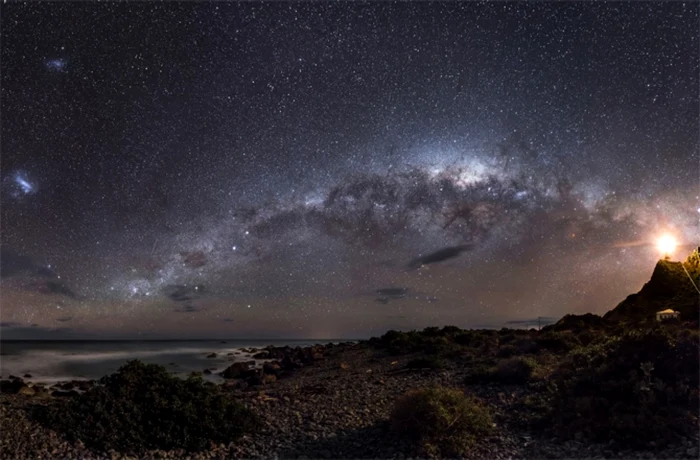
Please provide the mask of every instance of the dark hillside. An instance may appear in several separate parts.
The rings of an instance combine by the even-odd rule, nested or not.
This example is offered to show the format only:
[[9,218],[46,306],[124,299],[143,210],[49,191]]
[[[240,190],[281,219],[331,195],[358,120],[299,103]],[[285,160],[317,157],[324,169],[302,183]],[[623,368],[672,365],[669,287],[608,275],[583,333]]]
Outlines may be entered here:
[[685,262],[675,262],[667,260],[660,260],[657,264],[650,279],[638,293],[630,295],[616,307],[604,315],[605,320],[628,322],[636,322],[648,320],[653,320],[656,312],[670,308],[681,313],[681,320],[688,321],[697,321],[699,317],[700,298],[683,267],[685,267],[697,286],[700,281],[700,247],[692,252]]

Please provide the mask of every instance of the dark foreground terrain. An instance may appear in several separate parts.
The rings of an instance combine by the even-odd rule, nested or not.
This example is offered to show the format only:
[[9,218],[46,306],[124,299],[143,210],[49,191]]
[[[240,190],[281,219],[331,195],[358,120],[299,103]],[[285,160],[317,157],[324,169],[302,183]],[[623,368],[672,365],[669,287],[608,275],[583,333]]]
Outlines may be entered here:
[[[180,394],[157,368],[133,362],[119,371],[122,378],[82,385],[84,391],[43,389],[23,384],[18,379],[3,382],[0,458],[398,458],[437,456],[479,458],[698,458],[698,334],[679,323],[615,333],[589,328],[537,331],[462,331],[455,328],[427,329],[418,333],[389,333],[374,341],[297,350],[284,348],[262,351],[261,355],[282,357],[254,370],[238,364],[226,371],[234,377],[221,387],[204,383],[196,376],[190,380],[203,392],[216,391],[213,397],[197,395],[198,413],[177,412],[194,390],[184,388]],[[462,407],[433,393],[426,396],[437,412],[445,411],[449,423],[433,434],[428,427],[441,425],[440,416],[420,408],[420,400],[400,400],[407,391],[421,387],[450,388],[468,396],[466,410],[479,416],[465,424],[455,421]],[[419,432],[398,419],[402,402],[404,413],[414,411]],[[567,317],[573,323],[598,322],[596,317]],[[447,438],[466,436],[456,447]],[[162,406],[169,397],[180,398],[169,407]],[[149,423],[160,424],[159,433],[149,428]],[[93,395],[108,388],[111,394]]]
[[[0,459],[107,458],[486,458],[622,458],[697,459],[699,455],[698,419],[700,372],[697,312],[693,307],[693,292],[684,284],[681,264],[660,261],[648,285],[604,317],[567,315],[555,324],[539,330],[462,330],[452,326],[407,332],[392,331],[365,342],[297,348],[282,347],[248,351],[257,359],[248,363],[235,362],[220,374],[227,380],[222,386],[206,382],[197,374],[184,381],[170,375],[163,367],[132,361],[112,375],[95,382],[68,382],[49,388],[28,384],[16,376],[0,381]],[[656,322],[654,310],[681,305],[681,320]],[[691,276],[698,277],[700,260],[697,251],[684,263]]]

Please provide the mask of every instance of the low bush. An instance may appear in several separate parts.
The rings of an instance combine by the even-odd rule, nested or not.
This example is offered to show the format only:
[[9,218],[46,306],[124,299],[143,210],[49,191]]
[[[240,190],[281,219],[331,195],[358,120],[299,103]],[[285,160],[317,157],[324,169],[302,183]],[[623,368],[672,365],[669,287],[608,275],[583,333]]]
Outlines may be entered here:
[[79,439],[91,447],[103,450],[113,449],[126,453],[141,453],[148,449],[185,449],[189,451],[196,451],[208,448],[211,442],[219,443],[230,442],[254,428],[258,424],[255,414],[220,391],[219,387],[196,377],[183,380],[173,376],[162,366],[144,364],[139,361],[130,361],[114,374],[101,378],[100,384],[83,394],[66,401],[37,409],[35,416],[43,423],[73,440]]
[[458,327],[454,326],[444,326],[440,331],[443,336],[453,337],[463,332],[463,330]]
[[576,336],[570,333],[562,332],[549,331],[541,334],[536,341],[539,349],[548,351],[559,354],[563,354],[569,352],[577,347],[581,345],[581,343]]
[[[435,355],[446,355],[453,354],[458,347],[457,347],[452,339],[453,330],[448,327],[441,329],[434,327],[419,331],[411,331],[405,332],[390,330],[382,336],[378,338],[370,340],[370,344],[378,348],[386,349],[390,354],[397,355],[407,354],[417,352],[422,352]],[[462,330],[454,328],[458,331]]]
[[512,345],[501,345],[497,353],[497,357],[502,358],[509,358],[518,354],[518,349],[516,346]]
[[495,363],[489,360],[473,364],[467,371],[465,383],[470,384],[483,384],[494,383],[512,385],[519,385],[527,383],[532,377],[537,365],[535,361],[529,358],[514,357]]
[[439,355],[443,356],[450,355],[459,348],[449,337],[441,336],[433,337],[424,341],[423,350],[428,354],[435,355]]
[[541,353],[540,347],[534,338],[528,337],[523,337],[516,340],[513,345],[517,350],[517,355],[526,354],[530,354],[535,355]]
[[649,330],[631,331],[619,337],[614,336],[574,352],[552,373],[552,381],[555,386],[551,420],[553,429],[564,435],[580,432],[591,438],[606,442],[613,439],[619,444],[631,447],[645,447],[650,440],[659,445],[674,441],[677,437],[697,430],[698,400],[698,377],[700,366],[698,359],[698,336],[677,334],[657,327]]
[[496,368],[492,370],[492,380],[496,381],[503,384],[525,384],[530,380],[534,371],[537,366],[533,360],[528,358],[511,358],[500,363]]
[[454,339],[455,343],[462,346],[467,346],[474,347],[479,345],[482,343],[481,339],[477,333],[473,331],[466,331],[462,333],[455,336]]
[[442,387],[433,387],[409,391],[397,400],[391,414],[392,431],[413,443],[421,455],[444,457],[452,457],[464,455],[476,442],[479,437],[489,433],[493,428],[492,418],[488,409],[475,398],[465,396],[462,390]]
[[500,346],[501,345],[505,345],[512,342],[516,340],[517,336],[514,331],[507,329],[503,329],[499,331],[500,336],[499,341]]
[[379,338],[370,342],[376,347],[385,349],[391,354],[396,355],[405,354],[418,351],[423,351],[425,341],[421,333],[416,331],[403,332],[401,331],[390,330]]
[[425,337],[437,337],[441,335],[441,332],[439,327],[427,327],[420,333]]
[[494,368],[494,362],[491,360],[482,361],[484,360],[473,363],[464,370],[466,370],[465,381],[466,384],[483,384],[492,382],[492,372]]

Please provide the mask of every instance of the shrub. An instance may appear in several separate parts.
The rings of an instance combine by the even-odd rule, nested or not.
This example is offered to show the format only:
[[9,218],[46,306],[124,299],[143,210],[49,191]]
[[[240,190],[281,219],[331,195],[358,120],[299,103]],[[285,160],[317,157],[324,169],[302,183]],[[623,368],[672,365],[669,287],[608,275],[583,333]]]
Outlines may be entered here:
[[457,348],[451,339],[451,331],[450,327],[443,328],[442,330],[436,327],[432,327],[419,331],[402,332],[393,330],[386,333],[378,339],[371,339],[370,342],[374,347],[386,349],[390,354],[397,355],[419,352],[430,354],[445,355],[453,353]]
[[441,336],[439,337],[435,337],[425,340],[422,348],[427,354],[438,355],[446,355],[450,354],[458,348],[448,337]]
[[660,327],[649,330],[628,332],[620,337],[612,337],[576,351],[560,365],[552,377],[555,388],[551,419],[553,428],[563,434],[581,432],[589,437],[602,441],[614,439],[620,444],[632,447],[645,447],[646,443],[653,441],[660,445],[672,441],[678,436],[697,430],[696,422],[698,402],[698,338],[692,336],[674,335]]
[[427,327],[422,331],[422,335],[425,337],[436,337],[440,336],[440,328],[436,327]]
[[541,350],[539,345],[533,338],[529,337],[523,337],[516,340],[513,345],[516,347],[518,355],[523,354],[539,354]]
[[572,330],[578,332],[586,330],[601,330],[608,326],[604,318],[594,314],[587,313],[582,315],[568,314],[563,317],[554,324],[546,326],[542,331],[559,331]]
[[527,358],[512,358],[501,362],[492,372],[493,380],[494,380],[504,384],[524,384],[529,381],[536,367],[536,363],[532,360]]
[[515,426],[521,426],[529,430],[542,428],[546,426],[547,418],[551,410],[551,395],[545,391],[529,391],[524,396],[516,401],[509,412],[511,416],[510,422]]
[[503,344],[499,349],[497,353],[497,356],[501,358],[508,358],[518,354],[518,349],[516,346],[512,345],[507,345],[503,346]]
[[396,401],[391,416],[392,429],[396,434],[413,442],[421,453],[433,456],[450,457],[464,455],[468,449],[474,445],[478,437],[489,433],[493,426],[491,416],[487,408],[474,398],[465,396],[461,390],[442,387],[433,387],[409,391]]
[[475,348],[480,347],[498,345],[498,331],[474,330],[470,331],[464,331],[455,335],[453,341],[459,345]]
[[479,338],[476,333],[471,331],[467,331],[462,333],[455,336],[454,340],[458,345],[467,346],[476,346],[480,343]]
[[495,363],[491,360],[482,361],[474,364],[467,369],[467,374],[465,378],[465,383],[470,384],[485,384],[489,383],[510,384],[520,385],[529,382],[533,376],[534,371],[538,368],[537,364],[533,359],[527,358],[515,357],[509,359],[503,360],[499,363]]
[[514,331],[507,329],[501,329],[500,334],[501,335],[499,341],[500,344],[503,345],[507,344],[515,340],[517,336],[516,335]]
[[211,442],[221,443],[234,440],[257,425],[257,419],[251,411],[220,392],[219,387],[196,377],[183,380],[173,376],[162,366],[146,365],[139,361],[130,361],[114,374],[101,378],[100,384],[83,394],[61,403],[37,409],[38,419],[53,429],[65,433],[69,439],[79,439],[91,447],[103,450],[113,449],[128,453],[140,453],[148,449],[172,449],[183,448],[191,452],[208,448]]
[[379,348],[384,348],[392,354],[396,355],[405,354],[417,351],[423,351],[425,344],[425,340],[420,332],[414,331],[404,332],[400,331],[390,330],[372,343]]
[[540,349],[548,350],[554,353],[561,354],[566,353],[581,345],[581,344],[577,337],[572,334],[560,332],[549,331],[544,333],[539,337],[537,339],[537,343]]
[[591,344],[595,339],[595,336],[589,331],[585,331],[580,332],[577,336],[578,339],[583,346],[587,346]]
[[463,330],[458,327],[454,326],[444,326],[440,331],[442,335],[447,336],[453,337],[461,333],[462,331]]
[[493,362],[489,361],[484,361],[472,363],[466,370],[465,383],[468,384],[479,384],[488,383],[493,380],[493,372],[494,367]]

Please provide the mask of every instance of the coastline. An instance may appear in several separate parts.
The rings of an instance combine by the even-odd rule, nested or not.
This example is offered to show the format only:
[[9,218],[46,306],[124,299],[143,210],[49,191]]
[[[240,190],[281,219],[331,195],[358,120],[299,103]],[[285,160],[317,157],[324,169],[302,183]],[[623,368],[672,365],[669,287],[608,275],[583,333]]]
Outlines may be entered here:
[[[138,359],[146,363],[163,365],[176,375],[186,377],[192,372],[201,372],[205,369],[221,371],[233,362],[250,360],[252,355],[248,350],[262,348],[269,346],[308,346],[329,343],[336,343],[340,341],[292,340],[255,340],[233,339],[229,340],[154,340],[134,341],[130,340],[118,341],[0,341],[0,379],[7,378],[11,375],[20,376],[27,382],[49,384],[86,380],[96,380],[115,371],[129,360]],[[206,378],[217,383],[222,382],[213,375]],[[213,352],[216,356],[210,357]]]
[[[398,356],[381,352],[368,341],[297,348],[287,347],[248,350],[254,368],[260,369],[265,362],[282,362],[290,356],[309,358],[304,364],[289,358],[289,372],[280,374],[280,377],[250,384],[245,378],[226,379],[220,388],[233,398],[253,410],[263,421],[263,427],[233,443],[212,445],[207,451],[188,453],[182,450],[153,450],[134,457],[116,452],[100,452],[88,448],[80,441],[70,443],[57,433],[32,421],[25,410],[30,404],[44,404],[57,397],[37,397],[37,394],[0,394],[4,430],[0,436],[0,454],[5,458],[89,458],[116,459],[153,458],[416,458],[406,440],[394,438],[387,421],[394,401],[409,389],[433,385],[456,387],[485,401],[494,413],[495,433],[481,440],[464,458],[507,459],[508,458],[697,458],[699,439],[688,437],[662,448],[649,448],[644,450],[621,449],[610,443],[591,443],[582,439],[565,439],[543,434],[523,425],[512,417],[530,390],[525,386],[466,382],[475,365],[466,356],[445,361],[445,366],[439,369],[411,369],[409,363],[426,358],[425,351],[404,353]],[[286,358],[280,361],[270,359],[271,356],[252,358],[255,355],[270,353]]]

